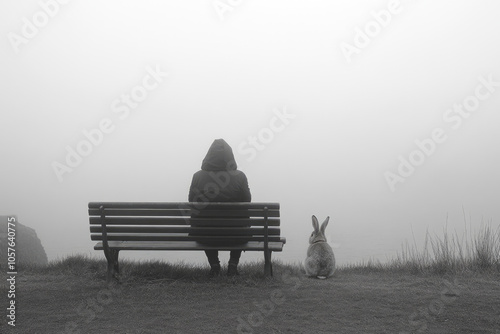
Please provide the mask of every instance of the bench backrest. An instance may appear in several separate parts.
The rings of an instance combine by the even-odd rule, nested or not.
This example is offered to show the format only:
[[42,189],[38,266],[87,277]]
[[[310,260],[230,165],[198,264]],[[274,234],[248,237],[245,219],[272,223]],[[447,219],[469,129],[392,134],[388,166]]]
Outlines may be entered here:
[[91,239],[97,241],[104,241],[103,234],[108,241],[207,241],[217,242],[234,241],[280,241],[280,220],[279,203],[208,203],[200,202],[168,203],[92,202],[88,204],[89,210]]

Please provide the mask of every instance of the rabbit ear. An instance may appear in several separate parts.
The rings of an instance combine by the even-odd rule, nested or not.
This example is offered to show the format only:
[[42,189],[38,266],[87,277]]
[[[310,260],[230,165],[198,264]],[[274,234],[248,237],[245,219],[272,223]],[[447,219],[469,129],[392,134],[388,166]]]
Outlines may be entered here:
[[313,214],[312,219],[312,224],[314,228],[315,231],[319,231],[319,223],[316,217]]
[[324,235],[325,231],[325,230],[328,224],[329,220],[330,217],[328,216],[322,224],[321,227],[321,231]]

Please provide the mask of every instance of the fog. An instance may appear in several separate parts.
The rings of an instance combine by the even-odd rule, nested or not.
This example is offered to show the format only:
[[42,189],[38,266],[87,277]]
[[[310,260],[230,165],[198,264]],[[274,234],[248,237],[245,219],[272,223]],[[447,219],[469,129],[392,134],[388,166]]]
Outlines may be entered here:
[[[46,1],[21,1],[0,3],[0,70],[1,215],[17,215],[20,222],[35,229],[51,261],[75,253],[105,258],[102,253],[94,250],[89,231],[87,204],[92,201],[186,202],[190,181],[214,139],[223,138],[232,146],[239,169],[247,174],[253,202],[280,202],[283,234],[288,239],[283,252],[274,257],[291,262],[304,260],[313,213],[321,220],[331,216],[327,234],[340,264],[373,259],[384,261],[395,256],[406,239],[421,246],[426,231],[440,235],[445,228],[452,232],[478,228],[485,223],[499,226],[500,62],[498,3],[493,1],[262,1],[69,1]],[[203,252],[123,253],[123,257],[205,262]],[[241,260],[262,258],[262,254],[245,254]]]

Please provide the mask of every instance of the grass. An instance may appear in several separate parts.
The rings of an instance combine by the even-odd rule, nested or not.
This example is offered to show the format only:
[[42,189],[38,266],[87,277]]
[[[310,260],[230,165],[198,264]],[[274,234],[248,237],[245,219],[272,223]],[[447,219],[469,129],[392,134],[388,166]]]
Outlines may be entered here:
[[[225,277],[207,278],[207,266],[194,266],[188,263],[169,263],[161,261],[121,261],[121,284],[105,285],[106,262],[82,256],[71,256],[42,267],[33,266],[21,268],[17,284],[17,325],[15,329],[8,328],[3,321],[0,327],[0,333],[113,333],[136,334],[171,333],[424,333],[479,333],[500,334],[500,230],[486,226],[473,236],[460,237],[456,234],[439,237],[428,234],[422,250],[406,244],[400,254],[391,262],[384,264],[372,261],[340,267],[332,278],[324,280],[306,278],[300,264],[274,262],[274,277],[264,278],[262,262],[243,263],[240,267],[241,275],[233,278]],[[8,290],[3,286],[0,293],[5,296]]]
[[432,235],[427,231],[422,249],[419,249],[415,241],[412,246],[407,242],[402,246],[402,250],[395,258],[383,264],[373,260],[344,266],[341,270],[359,273],[382,272],[417,274],[457,275],[466,274],[491,274],[500,273],[500,226],[495,229],[489,225],[482,225],[475,235],[466,231],[461,237],[457,232],[450,234],[445,230],[442,236]]
[[495,229],[489,225],[483,225],[475,235],[468,233],[466,229],[463,235],[459,236],[457,232],[450,234],[445,230],[442,237],[436,235],[432,236],[427,230],[423,250],[420,251],[415,244],[411,247],[407,242],[403,247],[402,251],[395,260],[392,261],[388,267],[395,270],[404,270],[413,273],[429,273],[444,274],[477,273],[500,272],[500,227]]

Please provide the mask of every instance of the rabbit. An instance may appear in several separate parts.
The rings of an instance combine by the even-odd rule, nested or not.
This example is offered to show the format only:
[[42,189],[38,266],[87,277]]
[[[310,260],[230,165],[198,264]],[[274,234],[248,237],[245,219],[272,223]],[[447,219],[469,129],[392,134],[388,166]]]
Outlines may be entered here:
[[331,247],[327,242],[325,234],[325,230],[329,221],[329,217],[327,217],[320,227],[317,219],[313,214],[312,219],[312,223],[314,230],[311,234],[309,241],[310,245],[307,251],[307,256],[304,265],[307,276],[323,279],[332,276],[335,270],[335,259],[333,251]]

